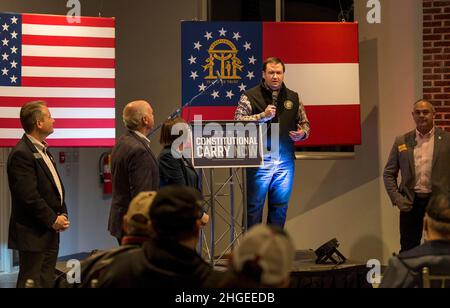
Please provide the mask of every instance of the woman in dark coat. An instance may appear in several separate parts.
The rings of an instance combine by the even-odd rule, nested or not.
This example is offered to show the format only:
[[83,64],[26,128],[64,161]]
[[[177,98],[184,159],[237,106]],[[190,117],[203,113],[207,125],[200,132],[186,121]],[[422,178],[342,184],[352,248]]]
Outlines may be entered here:
[[[189,138],[185,138],[190,134],[188,125],[185,120],[177,116],[176,118],[167,120],[163,125],[161,130],[160,143],[164,147],[159,156],[158,160],[160,175],[160,187],[172,185],[182,185],[195,188],[200,191],[200,178],[193,166],[190,160],[181,155],[183,151],[189,143]],[[172,130],[175,127],[173,135]],[[183,129],[183,132],[178,129]],[[182,139],[183,143],[180,142]]]
[[[160,178],[160,187],[174,185],[178,185],[192,187],[200,191],[201,191],[201,178],[197,173],[192,164],[190,159],[186,158],[182,155],[182,151],[187,151],[187,147],[191,146],[190,139],[190,134],[191,134],[189,126],[184,119],[179,117],[168,120],[164,123],[161,130],[160,143],[164,147],[159,155],[158,159]],[[201,220],[204,226],[209,220],[209,215],[205,212]]]

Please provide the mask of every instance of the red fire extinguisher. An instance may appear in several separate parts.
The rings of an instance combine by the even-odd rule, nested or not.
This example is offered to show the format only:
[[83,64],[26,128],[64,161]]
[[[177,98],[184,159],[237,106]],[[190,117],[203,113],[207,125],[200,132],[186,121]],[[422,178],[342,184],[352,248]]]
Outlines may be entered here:
[[99,163],[100,167],[100,180],[102,185],[103,183],[103,193],[105,196],[112,195],[112,183],[111,162],[111,153],[107,152],[104,152],[100,157]]

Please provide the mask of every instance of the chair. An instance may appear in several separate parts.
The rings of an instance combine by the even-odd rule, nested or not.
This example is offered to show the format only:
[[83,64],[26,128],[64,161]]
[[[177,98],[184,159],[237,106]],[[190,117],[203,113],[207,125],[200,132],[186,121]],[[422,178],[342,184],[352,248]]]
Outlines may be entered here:
[[427,266],[422,269],[422,284],[423,288],[450,288],[450,274],[430,274],[430,270]]

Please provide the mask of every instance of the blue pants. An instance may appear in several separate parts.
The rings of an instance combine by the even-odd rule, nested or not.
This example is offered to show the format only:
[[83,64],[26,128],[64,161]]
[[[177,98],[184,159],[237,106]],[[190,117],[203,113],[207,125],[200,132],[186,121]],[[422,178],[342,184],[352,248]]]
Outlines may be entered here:
[[254,225],[262,222],[262,218],[266,195],[268,194],[268,214],[267,223],[284,228],[288,205],[292,190],[295,168],[295,164],[293,160],[283,161],[281,162],[277,161],[265,160],[264,167],[258,168],[251,168],[247,169],[247,228],[251,228]]

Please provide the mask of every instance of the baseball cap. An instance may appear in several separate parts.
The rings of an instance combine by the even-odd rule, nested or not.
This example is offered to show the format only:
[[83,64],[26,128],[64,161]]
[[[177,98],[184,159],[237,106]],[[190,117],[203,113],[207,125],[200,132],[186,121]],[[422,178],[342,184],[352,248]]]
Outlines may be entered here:
[[183,234],[189,236],[197,220],[201,218],[203,214],[202,206],[202,197],[199,191],[191,187],[183,186],[167,186],[160,189],[150,209],[150,217],[153,228],[159,236],[178,237]]
[[155,191],[148,191],[144,192],[141,192],[131,200],[127,213],[124,215],[127,225],[127,234],[132,235],[137,235],[142,234],[147,235],[149,230],[150,221],[149,216],[149,210],[157,194]]
[[260,224],[253,227],[245,234],[239,244],[234,248],[232,258],[232,264],[235,271],[240,272],[243,270],[244,266],[247,261],[255,261],[262,270],[261,275],[261,283],[274,286],[279,284],[289,277],[292,267],[295,251],[292,241],[288,234],[279,228],[272,226]]

